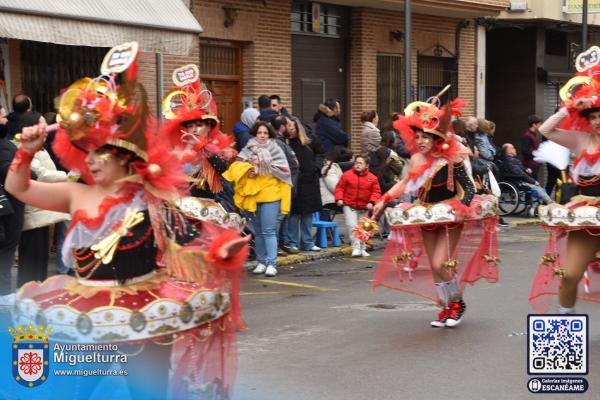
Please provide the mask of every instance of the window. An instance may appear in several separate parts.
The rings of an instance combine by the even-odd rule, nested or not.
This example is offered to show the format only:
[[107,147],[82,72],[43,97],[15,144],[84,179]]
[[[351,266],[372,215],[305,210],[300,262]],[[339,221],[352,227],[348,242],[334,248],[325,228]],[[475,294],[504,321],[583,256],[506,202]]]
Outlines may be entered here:
[[[347,22],[347,9],[343,7],[313,2],[295,1],[292,3],[291,24],[291,31],[294,33],[302,33],[324,35],[335,37],[343,37],[345,34],[345,26]],[[313,23],[318,19],[318,25]]]
[[567,36],[566,32],[557,31],[553,30],[546,30],[545,35],[545,52],[547,55],[562,56],[567,56]]
[[445,99],[454,99],[458,94],[458,74],[456,58],[427,56],[418,56],[418,77],[417,100],[425,101],[429,98],[438,94],[446,85],[451,84],[450,89],[446,92],[442,100],[445,104]]
[[392,113],[403,111],[403,98],[402,86],[403,80],[403,70],[402,57],[399,55],[393,55],[379,54],[377,57],[377,111],[382,123],[386,122]]

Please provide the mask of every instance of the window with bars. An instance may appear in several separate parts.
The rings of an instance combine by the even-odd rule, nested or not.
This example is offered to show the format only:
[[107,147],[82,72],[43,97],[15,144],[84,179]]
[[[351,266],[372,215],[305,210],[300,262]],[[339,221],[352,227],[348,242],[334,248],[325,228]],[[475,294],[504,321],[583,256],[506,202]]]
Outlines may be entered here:
[[32,100],[34,110],[43,113],[55,110],[54,99],[58,97],[62,89],[74,82],[84,77],[97,77],[100,73],[100,66],[107,49],[82,46],[70,46],[30,41],[22,41],[20,45],[22,72],[22,89]]
[[291,28],[292,33],[309,33],[318,34],[336,37],[341,37],[345,36],[348,17],[347,8],[327,4],[323,4],[315,2],[299,1],[292,1]]
[[233,46],[221,46],[205,44],[201,44],[200,49],[200,59],[199,68],[201,76],[237,76],[241,75],[241,59],[239,47]]
[[456,59],[447,57],[423,56],[418,56],[418,75],[417,100],[425,101],[429,98],[438,94],[446,85],[450,84],[451,88],[445,93],[446,99],[454,99],[458,94],[458,72]]
[[403,108],[403,68],[402,57],[398,55],[379,54],[377,57],[377,111],[381,121],[383,123],[389,119],[392,113],[397,112],[401,112]]

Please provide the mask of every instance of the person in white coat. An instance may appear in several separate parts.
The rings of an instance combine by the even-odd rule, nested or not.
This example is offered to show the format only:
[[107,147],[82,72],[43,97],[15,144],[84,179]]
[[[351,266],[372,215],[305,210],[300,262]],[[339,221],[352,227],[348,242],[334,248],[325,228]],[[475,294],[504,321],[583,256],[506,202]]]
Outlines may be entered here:
[[334,194],[335,188],[341,177],[344,171],[340,166],[339,163],[348,162],[352,159],[352,152],[344,147],[339,146],[334,148],[331,152],[326,155],[324,164],[321,170],[320,185],[321,201],[325,210],[337,210]]
[[[53,224],[69,220],[68,214],[44,210],[25,205],[24,222],[18,251],[19,259],[18,288],[28,281],[42,281],[47,278],[49,257],[49,227]],[[58,171],[48,152],[42,148],[35,155],[31,163],[31,172],[36,176],[36,180],[42,182],[67,182],[67,174],[63,171]],[[35,125],[43,120],[36,112],[29,115],[24,115],[20,124],[21,129],[26,127]]]

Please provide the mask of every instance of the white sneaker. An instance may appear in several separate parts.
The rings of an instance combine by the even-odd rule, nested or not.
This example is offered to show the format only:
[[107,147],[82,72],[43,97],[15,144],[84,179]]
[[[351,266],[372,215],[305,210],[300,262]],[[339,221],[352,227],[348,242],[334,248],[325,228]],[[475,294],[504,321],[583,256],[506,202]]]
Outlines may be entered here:
[[309,251],[318,252],[316,251],[320,251],[323,250],[319,247],[315,245],[313,247],[309,249]]
[[353,249],[351,255],[353,257],[361,257],[362,255],[362,253],[360,249]]
[[266,269],[265,276],[269,277],[273,277],[277,275],[277,270],[275,266],[270,265],[266,267]]
[[252,272],[252,273],[257,275],[265,273],[266,269],[267,271],[267,266],[261,263],[258,263],[256,267]]
[[364,257],[370,257],[370,255],[367,251],[363,250],[361,252],[361,256]]

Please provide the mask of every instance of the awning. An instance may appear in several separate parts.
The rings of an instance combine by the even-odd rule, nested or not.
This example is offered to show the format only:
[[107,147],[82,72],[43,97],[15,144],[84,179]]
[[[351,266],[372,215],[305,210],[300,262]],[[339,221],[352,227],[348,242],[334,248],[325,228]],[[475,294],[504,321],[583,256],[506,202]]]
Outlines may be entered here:
[[126,42],[137,41],[143,51],[173,54],[190,54],[195,46],[195,39],[203,29],[183,1],[177,0],[0,0],[0,37],[72,45],[99,47],[111,47]]

